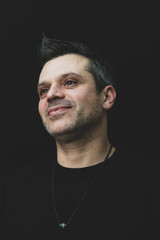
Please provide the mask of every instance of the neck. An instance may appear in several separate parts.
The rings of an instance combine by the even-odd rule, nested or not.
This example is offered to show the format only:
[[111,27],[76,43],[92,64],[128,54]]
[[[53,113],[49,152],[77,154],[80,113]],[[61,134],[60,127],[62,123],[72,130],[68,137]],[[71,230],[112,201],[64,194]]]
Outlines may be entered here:
[[[97,164],[105,160],[105,158],[110,148],[110,143],[108,139],[107,134],[106,135],[104,131],[96,135],[94,132],[94,136],[90,137],[87,135],[80,138],[78,138],[72,142],[72,141],[67,143],[61,142],[56,142],[57,148],[57,160],[59,164],[65,167],[72,168],[79,168],[96,165]],[[115,149],[114,146],[109,156],[110,157],[113,153]]]

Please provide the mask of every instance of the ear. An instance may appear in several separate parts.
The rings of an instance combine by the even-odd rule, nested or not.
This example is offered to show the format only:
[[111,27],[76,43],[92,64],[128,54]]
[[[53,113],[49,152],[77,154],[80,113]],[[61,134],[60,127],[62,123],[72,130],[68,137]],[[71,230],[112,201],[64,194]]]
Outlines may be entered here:
[[103,102],[104,100],[103,104],[103,108],[106,110],[110,109],[113,105],[116,99],[116,92],[113,86],[111,85],[106,86],[102,91],[103,95]]

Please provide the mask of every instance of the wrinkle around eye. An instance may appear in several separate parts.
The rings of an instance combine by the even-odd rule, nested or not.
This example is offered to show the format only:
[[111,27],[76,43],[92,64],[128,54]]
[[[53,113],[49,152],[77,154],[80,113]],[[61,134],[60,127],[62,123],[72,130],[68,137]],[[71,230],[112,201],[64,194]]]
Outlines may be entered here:
[[[69,80],[65,81],[65,85],[64,83],[65,86],[70,86],[78,84],[77,83],[77,81],[73,80]],[[70,84],[67,83],[72,83]]]
[[46,88],[39,90],[39,94],[40,98],[43,98],[47,95],[48,89]]

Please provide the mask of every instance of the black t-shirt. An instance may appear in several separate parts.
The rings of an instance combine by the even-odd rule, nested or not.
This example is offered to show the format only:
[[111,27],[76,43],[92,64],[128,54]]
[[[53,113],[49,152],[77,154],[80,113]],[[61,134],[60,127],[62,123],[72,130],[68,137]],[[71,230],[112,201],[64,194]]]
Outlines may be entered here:
[[[50,152],[43,155],[38,159],[29,164],[15,170],[7,177],[5,177],[1,186],[0,218],[1,222],[0,239],[43,239],[47,240],[54,239],[117,239],[144,239],[149,236],[153,237],[152,214],[152,192],[151,185],[152,173],[150,163],[147,159],[139,155],[134,156],[133,152],[130,152],[117,148],[113,156],[104,162],[90,167],[75,169],[66,168],[61,166],[56,162],[53,181],[52,185],[52,177],[53,163],[57,158]],[[52,191],[54,185],[54,196],[57,213],[60,223],[69,222],[65,229],[61,229],[58,224],[53,202]],[[84,198],[80,201],[88,187],[94,177],[99,172]],[[75,213],[74,212],[79,203],[81,203]]]

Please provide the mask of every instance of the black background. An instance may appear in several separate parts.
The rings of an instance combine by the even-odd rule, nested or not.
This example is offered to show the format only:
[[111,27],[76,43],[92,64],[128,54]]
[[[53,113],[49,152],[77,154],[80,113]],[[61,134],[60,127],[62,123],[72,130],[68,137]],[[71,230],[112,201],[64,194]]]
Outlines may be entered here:
[[[1,168],[1,176],[5,176],[14,166],[26,164],[25,157],[27,153],[24,146],[31,145],[34,151],[38,150],[37,145],[42,146],[45,141],[50,142],[51,138],[44,129],[38,114],[37,108],[38,98],[36,90],[36,85],[38,80],[39,70],[36,57],[36,46],[41,39],[43,32],[50,37],[60,38],[67,40],[79,41],[90,45],[110,55],[115,72],[115,76],[117,87],[117,100],[115,105],[110,112],[109,119],[109,128],[111,141],[116,144],[120,142],[133,145],[135,149],[140,149],[146,153],[153,161],[153,155],[156,149],[156,118],[157,104],[155,96],[158,81],[155,75],[155,47],[156,17],[154,4],[148,3],[123,2],[112,1],[112,4],[106,1],[102,2],[63,1],[8,1],[1,1],[1,8],[0,13],[1,21],[1,77],[0,81],[1,91],[1,145],[2,149]],[[8,153],[15,150],[22,154],[21,163],[15,158],[8,158]],[[31,156],[28,161],[33,160]]]

